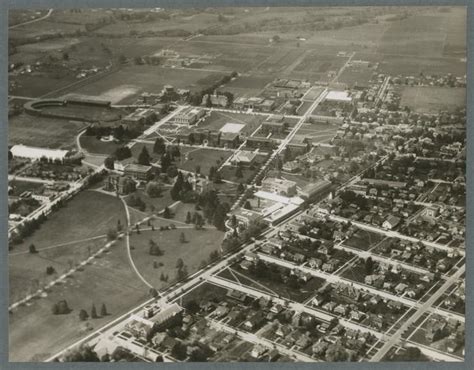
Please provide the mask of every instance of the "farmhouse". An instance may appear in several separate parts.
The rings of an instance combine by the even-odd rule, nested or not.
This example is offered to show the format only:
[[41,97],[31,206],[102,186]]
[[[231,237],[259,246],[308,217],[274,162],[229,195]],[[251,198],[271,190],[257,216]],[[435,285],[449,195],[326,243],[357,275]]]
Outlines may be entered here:
[[15,157],[22,158],[26,158],[34,160],[38,160],[42,158],[45,158],[49,160],[55,160],[64,161],[69,153],[67,150],[53,149],[35,147],[19,144],[13,146],[10,150],[14,158]]

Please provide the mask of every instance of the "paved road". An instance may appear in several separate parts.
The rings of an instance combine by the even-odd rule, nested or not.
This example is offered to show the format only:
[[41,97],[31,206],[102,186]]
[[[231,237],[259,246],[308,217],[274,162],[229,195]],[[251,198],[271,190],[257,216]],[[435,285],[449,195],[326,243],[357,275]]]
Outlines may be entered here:
[[[303,272],[311,274],[311,275],[325,280],[330,283],[342,283],[350,285],[357,289],[370,292],[372,294],[387,299],[400,302],[409,307],[419,307],[423,305],[414,300],[406,297],[394,295],[394,294],[374,288],[368,285],[359,283],[352,280],[341,277],[334,274],[330,274],[322,271],[313,269],[305,266],[297,265],[291,262],[287,261],[258,252],[257,253],[258,257],[263,261],[281,266],[290,269],[297,269]],[[453,317],[462,322],[465,322],[465,317],[459,314],[450,312],[436,308],[432,308],[433,311],[442,316],[449,318]]]
[[217,321],[213,319],[207,318],[211,325],[219,331],[235,334],[242,339],[253,344],[259,344],[271,350],[275,348],[281,353],[282,353],[289,357],[301,362],[321,362],[313,358],[298,351],[291,350],[284,346],[280,344],[261,337],[259,337],[255,334],[246,332],[233,327],[227,325],[220,321]]
[[452,275],[446,281],[428,300],[420,305],[415,313],[409,318],[405,321],[395,334],[393,334],[387,342],[385,342],[381,349],[369,360],[372,362],[376,362],[381,361],[390,349],[391,348],[400,341],[403,333],[425,313],[429,311],[437,300],[448,290],[450,286],[456,282],[462,275],[465,271],[465,264]]
[[45,16],[32,20],[28,21],[18,24],[14,25],[9,27],[9,29],[15,29],[15,28],[41,21],[47,18],[52,14],[53,10],[54,9],[49,9],[47,14]]
[[349,329],[358,330],[363,332],[367,332],[378,338],[382,338],[382,334],[366,327],[337,316],[329,314],[327,312],[287,299],[276,297],[266,292],[253,287],[245,286],[224,278],[215,276],[211,276],[207,280],[214,284],[229,289],[240,291],[250,296],[257,298],[265,297],[275,303],[279,303],[283,306],[287,306],[291,309],[297,312],[304,312],[323,321],[329,322],[334,319],[338,319],[340,324]]
[[419,239],[417,238],[408,236],[392,230],[385,230],[378,227],[363,223],[339,216],[329,215],[329,219],[334,221],[341,222],[345,223],[350,222],[355,226],[361,229],[367,230],[376,233],[382,234],[386,236],[401,239],[410,241],[414,243],[420,242],[427,246],[447,252],[457,252],[464,257],[465,251],[459,248],[453,248],[446,245]]

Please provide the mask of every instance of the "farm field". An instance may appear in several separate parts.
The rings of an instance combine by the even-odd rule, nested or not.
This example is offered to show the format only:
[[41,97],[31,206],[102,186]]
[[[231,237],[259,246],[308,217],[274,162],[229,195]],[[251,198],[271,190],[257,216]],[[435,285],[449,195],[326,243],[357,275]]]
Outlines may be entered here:
[[165,84],[170,84],[177,88],[194,90],[200,90],[210,86],[221,78],[224,74],[220,73],[181,69],[175,69],[152,66],[130,66],[125,67],[120,70],[75,91],[75,93],[97,96],[103,98],[112,100],[113,103],[120,103],[132,102],[143,92],[151,92],[156,93],[160,92]]
[[39,117],[30,115],[25,113],[9,118],[8,141],[9,145],[20,144],[53,148],[70,149],[75,146],[75,138],[80,131],[87,126],[82,122],[67,120],[56,118]]
[[[137,268],[145,279],[159,290],[162,289],[176,281],[176,263],[179,258],[183,260],[189,274],[191,274],[198,270],[200,265],[203,260],[208,260],[210,253],[214,251],[219,250],[224,233],[215,229],[212,225],[202,230],[195,230],[193,225],[179,225],[177,229],[161,231],[157,230],[153,231],[143,231],[139,234],[133,233],[130,237],[130,241],[132,258]],[[149,243],[150,239],[154,241],[164,253],[162,256],[151,256],[149,253]],[[160,274],[168,275],[169,280],[166,282],[160,280]],[[186,239],[185,243],[180,242],[180,235],[183,231]],[[153,266],[153,261],[164,264],[155,269]]]
[[401,106],[407,106],[414,111],[421,113],[433,113],[444,110],[452,110],[457,107],[463,107],[466,103],[466,88],[460,88],[428,87],[419,87],[415,86],[413,87],[403,87],[401,101]]
[[225,87],[218,89],[218,91],[225,92],[231,92],[236,97],[251,97],[259,94],[265,87],[269,83],[274,79],[273,75],[256,75],[253,74],[249,76],[246,75],[240,76],[234,79],[229,83],[225,85]]
[[[144,301],[148,298],[148,289],[138,278],[130,267],[124,243],[120,241],[106,253],[95,259],[81,271],[76,272],[62,284],[56,285],[48,291],[47,297],[34,300],[28,305],[20,307],[9,316],[9,361],[42,361],[58,351],[89,333],[91,329],[96,329],[113,320]],[[95,319],[89,319],[86,323],[79,320],[78,315],[80,309],[85,309],[90,313],[90,308],[94,303],[99,311],[102,303],[106,304],[109,315]],[[64,298],[72,311],[65,315],[52,315],[51,308],[53,304]]]

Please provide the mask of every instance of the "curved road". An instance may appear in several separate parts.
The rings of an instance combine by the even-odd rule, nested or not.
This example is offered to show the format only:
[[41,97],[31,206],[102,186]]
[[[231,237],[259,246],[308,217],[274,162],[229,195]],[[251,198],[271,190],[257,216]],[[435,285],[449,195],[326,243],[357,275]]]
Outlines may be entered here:
[[49,9],[47,14],[45,16],[35,19],[18,24],[14,25],[9,27],[9,29],[13,29],[18,27],[33,23],[43,20],[47,18],[52,14],[53,10],[54,9]]

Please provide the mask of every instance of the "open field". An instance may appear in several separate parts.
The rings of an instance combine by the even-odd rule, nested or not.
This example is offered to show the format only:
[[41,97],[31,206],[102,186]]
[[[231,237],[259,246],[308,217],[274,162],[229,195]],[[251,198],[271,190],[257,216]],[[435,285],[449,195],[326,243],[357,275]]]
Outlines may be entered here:
[[265,87],[269,83],[274,79],[272,75],[265,76],[255,75],[249,75],[251,76],[244,75],[236,78],[219,90],[223,92],[231,92],[236,97],[250,97],[258,95]]
[[74,147],[74,140],[78,133],[87,126],[82,122],[67,120],[56,118],[52,118],[32,116],[25,113],[9,118],[9,124],[8,139],[9,145],[20,144],[44,147],[69,149]]
[[335,135],[339,127],[330,124],[326,125],[322,124],[310,124],[304,123],[301,127],[296,133],[291,142],[294,143],[302,143],[305,139],[314,144],[318,143],[329,142]]
[[118,148],[123,146],[123,144],[116,143],[112,141],[110,142],[104,142],[94,136],[81,135],[79,139],[81,147],[87,152],[94,154],[109,155],[114,153]]
[[[99,312],[102,303],[106,304],[109,315],[87,321],[91,328],[96,329],[126,312],[136,306],[147,298],[147,288],[136,276],[129,264],[124,242],[118,242],[110,251],[93,260],[92,264],[86,266],[83,271],[79,271],[66,280],[50,289],[46,297],[34,300],[28,305],[20,307],[11,314],[9,320],[9,361],[41,361],[84,336],[92,329],[86,329],[86,323],[79,321],[78,314],[80,309],[85,309],[90,313],[91,305],[95,304]],[[53,304],[64,298],[72,311],[65,315],[53,315],[50,310]]]
[[33,191],[40,188],[44,186],[42,183],[32,182],[28,181],[12,180],[13,181],[9,181],[9,187],[10,185],[13,189],[10,195],[14,196],[18,196],[24,192],[25,191]]
[[350,237],[350,238],[345,241],[344,244],[350,247],[363,250],[367,250],[374,246],[374,245],[379,242],[384,238],[379,234],[374,233],[364,230],[359,230]]
[[460,88],[428,87],[419,87],[416,86],[412,87],[403,87],[400,105],[403,106],[407,106],[414,111],[421,113],[435,113],[444,110],[452,110],[457,107],[465,106],[466,102],[466,88]]
[[186,171],[195,172],[196,166],[200,166],[201,173],[207,176],[209,174],[209,170],[212,166],[216,167],[232,155],[231,151],[218,150],[212,149],[199,149],[197,148],[192,150],[181,156],[181,161],[176,165],[181,169]]
[[[169,206],[175,202],[171,198],[170,191],[170,187],[163,187],[162,190],[161,196],[153,198],[149,197],[144,189],[137,189],[134,193],[127,195],[126,199],[130,198],[132,195],[140,197],[146,205],[146,208],[141,218],[142,220],[148,214],[154,213],[163,210],[167,206]],[[172,219],[169,220],[172,222]]]
[[23,243],[15,245],[12,252],[19,252],[28,250],[28,246],[33,243],[39,249],[52,245],[79,240],[106,234],[109,229],[116,227],[119,218],[124,226],[125,222],[125,216],[123,207],[119,199],[114,196],[110,196],[96,191],[83,191],[77,195],[60,209],[49,216],[47,221],[31,236],[25,239]]
[[211,130],[219,130],[227,123],[231,123],[244,124],[245,126],[240,133],[241,135],[248,136],[258,127],[265,118],[265,117],[257,115],[247,114],[231,113],[214,111],[198,126],[201,128],[205,128]]
[[[189,89],[193,91],[204,89],[210,86],[221,78],[223,74],[211,72],[181,69],[162,68],[155,66],[134,66],[130,65],[122,69],[86,86],[82,87],[75,91],[77,93],[105,97],[109,99],[114,98],[115,102],[133,102],[138,95],[143,92],[151,92],[156,93],[160,92],[165,84],[169,84],[182,89]],[[121,90],[125,90],[126,94],[121,94]]]
[[[219,249],[224,234],[211,226],[203,230],[197,230],[191,225],[186,228],[162,231],[143,231],[139,234],[133,233],[130,237],[130,245],[133,247],[132,252],[132,257],[137,268],[147,281],[159,290],[167,286],[176,280],[176,263],[179,258],[183,260],[189,274],[191,274],[198,270],[201,261],[208,259],[211,252]],[[151,256],[149,253],[149,243],[150,239],[157,243],[161,250],[164,252],[163,256]],[[166,283],[160,280],[160,274],[169,275],[169,279]],[[184,244],[179,241],[181,232],[185,235],[186,241]],[[153,267],[153,261],[164,264],[156,269]]]

